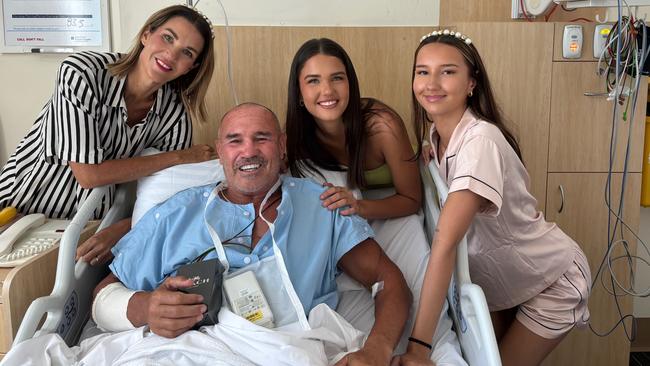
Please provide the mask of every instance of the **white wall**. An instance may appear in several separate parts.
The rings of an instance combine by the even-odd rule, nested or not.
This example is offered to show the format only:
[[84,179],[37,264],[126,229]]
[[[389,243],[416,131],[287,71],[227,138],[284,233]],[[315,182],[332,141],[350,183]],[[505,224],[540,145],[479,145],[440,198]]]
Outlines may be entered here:
[[[439,14],[439,0],[331,0],[327,1],[305,0],[222,0],[231,25],[340,26],[416,26],[437,25]],[[51,94],[58,66],[65,55],[27,54],[0,54],[0,165],[4,164],[19,142],[29,129],[38,113]],[[127,51],[141,25],[148,16],[156,10],[168,5],[179,4],[178,0],[137,1],[129,0],[109,0],[111,4],[113,51]],[[216,0],[203,0],[198,3],[198,8],[211,18],[215,25],[224,25],[224,16]]]
[[[650,20],[650,6],[639,6],[629,8],[636,14],[636,18],[645,19],[648,23]],[[618,14],[616,7],[612,7],[608,9],[607,15],[611,23],[617,21]],[[623,8],[622,15],[628,14],[628,10],[625,8]]]

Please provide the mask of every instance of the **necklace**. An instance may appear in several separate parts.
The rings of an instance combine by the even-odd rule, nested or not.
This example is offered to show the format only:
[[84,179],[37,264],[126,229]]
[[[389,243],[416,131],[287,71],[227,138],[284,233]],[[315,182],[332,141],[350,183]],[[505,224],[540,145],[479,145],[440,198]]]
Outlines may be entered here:
[[[218,194],[222,197],[221,198],[230,204],[236,206],[239,210],[243,212],[245,216],[249,216],[249,212],[242,208],[241,205],[233,203],[227,198],[224,192],[224,190],[219,190]],[[257,218],[257,215],[254,216]]]

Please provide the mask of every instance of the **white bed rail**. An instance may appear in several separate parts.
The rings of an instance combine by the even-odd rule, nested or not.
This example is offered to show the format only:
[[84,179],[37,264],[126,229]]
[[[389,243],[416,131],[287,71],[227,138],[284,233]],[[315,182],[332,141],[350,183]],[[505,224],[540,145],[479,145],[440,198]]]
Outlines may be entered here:
[[[448,291],[447,297],[452,314],[452,318],[464,357],[470,366],[500,366],[501,362],[488,308],[483,291],[479,286],[471,283],[469,271],[467,244],[465,236],[457,247],[456,265]],[[447,197],[448,189],[446,183],[440,176],[432,161],[428,166],[421,166],[421,174],[424,187],[424,197],[425,227],[429,240],[433,239],[436,224],[440,215],[440,211]]]
[[[60,242],[56,276],[52,292],[49,296],[41,297],[33,301],[26,313],[14,339],[14,345],[33,337],[43,316],[48,315],[38,333],[58,333],[70,346],[75,344],[90,313],[92,297],[92,292],[95,286],[107,273],[107,266],[92,267],[82,260],[75,263],[75,254],[81,232],[92,217],[95,210],[108,192],[108,187],[101,187],[93,190],[66,229]],[[133,205],[134,193],[134,187],[132,183],[118,186],[113,205],[99,226],[98,231],[128,216]]]

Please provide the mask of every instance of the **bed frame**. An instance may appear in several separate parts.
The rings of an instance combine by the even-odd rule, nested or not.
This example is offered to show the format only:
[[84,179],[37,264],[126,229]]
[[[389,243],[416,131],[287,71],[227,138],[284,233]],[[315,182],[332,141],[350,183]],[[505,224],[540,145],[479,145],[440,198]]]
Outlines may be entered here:
[[[90,316],[92,292],[95,286],[108,272],[107,266],[100,268],[92,267],[81,261],[74,263],[75,253],[80,234],[87,222],[91,218],[95,208],[107,192],[107,187],[94,190],[74,218],[61,240],[54,288],[51,295],[34,300],[27,311],[14,340],[13,345],[42,334],[58,333],[70,347],[77,343],[84,325]],[[484,295],[479,286],[472,284],[469,276],[466,241],[464,239],[458,247],[456,267],[447,295],[454,324],[464,357],[470,365],[501,366],[497,345]],[[423,209],[425,216],[425,231],[431,240],[442,204],[446,198],[447,188],[433,166],[420,168],[424,189],[424,198]],[[116,201],[99,227],[100,230],[121,219],[129,216],[134,203],[135,191],[135,184],[120,185],[116,192]],[[39,324],[45,315],[45,321],[39,330]]]
[[[465,359],[469,365],[487,365],[492,366],[501,365],[500,357],[489,312],[483,291],[478,285],[472,283],[469,273],[467,242],[465,236],[457,247],[456,265],[448,291],[447,297],[456,333]],[[448,189],[432,162],[427,167],[421,166],[420,170],[424,188],[423,210],[425,215],[425,231],[430,242],[432,241],[437,221],[442,207],[447,197]]]

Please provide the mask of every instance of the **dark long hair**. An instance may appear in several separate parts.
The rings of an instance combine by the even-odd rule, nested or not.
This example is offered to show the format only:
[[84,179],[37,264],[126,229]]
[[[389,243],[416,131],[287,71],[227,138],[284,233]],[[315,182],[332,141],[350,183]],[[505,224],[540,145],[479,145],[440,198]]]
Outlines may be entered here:
[[[415,65],[418,53],[423,46],[433,43],[441,43],[457,48],[462,55],[469,69],[470,75],[476,82],[472,96],[468,96],[467,104],[474,114],[479,118],[495,125],[502,133],[521,161],[523,161],[520,148],[513,134],[506,127],[501,112],[496,104],[486,70],[479,54],[477,50],[473,44],[468,44],[461,38],[455,37],[454,33],[447,35],[442,34],[434,35],[430,35],[422,40],[416,50],[414,56],[412,75],[412,83],[415,76]],[[421,155],[423,140],[427,138],[428,130],[428,122],[431,122],[428,118],[425,110],[418,102],[412,91],[412,103],[415,126],[415,130],[418,136],[418,146],[416,155]]]
[[349,185],[354,188],[366,186],[363,171],[363,160],[367,141],[366,122],[370,115],[377,112],[375,99],[361,99],[358,80],[354,67],[348,55],[342,47],[332,40],[325,38],[307,40],[299,49],[293,59],[289,73],[286,124],[288,166],[292,175],[303,178],[308,170],[320,175],[318,168],[335,171],[345,171],[336,158],[319,143],[316,135],[317,125],[313,117],[305,107],[300,105],[301,96],[299,84],[299,75],[306,62],[315,55],[321,54],[338,58],[344,65],[349,86],[349,101],[347,107],[342,116],[343,123],[345,127],[345,141],[348,160],[347,179]]

